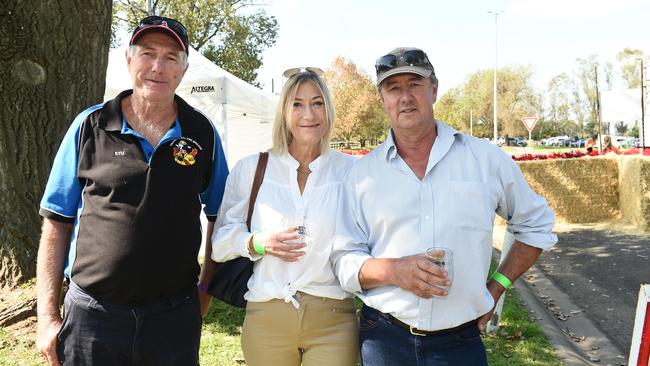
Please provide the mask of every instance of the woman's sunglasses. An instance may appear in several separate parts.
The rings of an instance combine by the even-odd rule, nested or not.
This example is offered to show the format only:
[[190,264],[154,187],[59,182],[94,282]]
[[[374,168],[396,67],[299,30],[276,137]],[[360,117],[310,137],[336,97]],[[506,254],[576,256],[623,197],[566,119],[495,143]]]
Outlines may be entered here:
[[323,70],[317,67],[298,67],[294,68],[290,68],[283,72],[283,76],[286,78],[289,78],[300,73],[309,72],[313,73],[319,76],[321,76],[324,72]]

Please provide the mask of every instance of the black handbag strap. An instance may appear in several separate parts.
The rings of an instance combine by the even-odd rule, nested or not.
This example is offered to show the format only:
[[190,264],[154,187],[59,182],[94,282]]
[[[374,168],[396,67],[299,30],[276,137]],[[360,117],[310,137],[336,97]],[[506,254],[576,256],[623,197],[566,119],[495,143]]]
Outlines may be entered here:
[[250,196],[248,209],[247,220],[246,222],[249,232],[250,230],[252,215],[256,198],[264,178],[266,168],[268,160],[269,152],[260,152],[257,166],[254,178]]

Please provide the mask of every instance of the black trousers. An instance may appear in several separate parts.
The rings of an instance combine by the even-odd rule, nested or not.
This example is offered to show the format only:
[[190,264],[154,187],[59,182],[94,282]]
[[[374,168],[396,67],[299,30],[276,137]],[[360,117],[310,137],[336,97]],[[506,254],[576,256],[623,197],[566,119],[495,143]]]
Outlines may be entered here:
[[64,319],[58,338],[57,350],[61,362],[65,365],[91,365],[95,366],[112,365],[171,365],[199,365],[198,356],[201,328],[201,317],[197,288],[192,288],[182,295],[160,301],[134,306],[109,304],[97,300],[72,282],[64,300]]

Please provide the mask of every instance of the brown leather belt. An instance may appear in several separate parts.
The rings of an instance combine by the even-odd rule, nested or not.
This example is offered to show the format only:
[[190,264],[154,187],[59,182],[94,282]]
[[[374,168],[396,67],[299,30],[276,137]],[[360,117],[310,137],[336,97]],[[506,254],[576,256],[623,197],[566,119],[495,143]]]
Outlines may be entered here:
[[479,320],[475,319],[470,321],[459,325],[455,327],[451,328],[444,329],[432,331],[421,330],[417,328],[411,326],[403,322],[389,314],[383,313],[375,309],[371,309],[371,311],[375,311],[381,316],[389,321],[393,324],[405,329],[409,331],[411,334],[419,336],[430,336],[443,335],[457,332],[462,330],[471,326],[477,326]]

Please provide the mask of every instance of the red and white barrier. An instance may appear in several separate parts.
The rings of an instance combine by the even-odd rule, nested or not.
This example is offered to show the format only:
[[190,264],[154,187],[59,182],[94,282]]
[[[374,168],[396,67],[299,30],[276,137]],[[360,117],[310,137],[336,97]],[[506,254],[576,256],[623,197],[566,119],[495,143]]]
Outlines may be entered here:
[[644,284],[646,285],[641,285],[635,320],[629,360],[628,365],[631,366],[649,366],[650,362],[650,284]]

